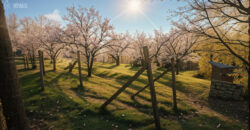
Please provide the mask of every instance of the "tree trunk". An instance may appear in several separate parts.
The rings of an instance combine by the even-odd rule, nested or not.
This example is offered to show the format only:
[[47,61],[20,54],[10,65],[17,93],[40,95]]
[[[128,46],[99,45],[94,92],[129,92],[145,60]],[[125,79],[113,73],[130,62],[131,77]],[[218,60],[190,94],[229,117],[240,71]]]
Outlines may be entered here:
[[120,64],[120,57],[118,55],[116,59],[115,58],[116,62],[116,66],[119,66]]
[[[248,101],[249,111],[250,109],[250,67],[248,64]],[[248,40],[249,44],[250,45],[250,14],[248,17],[248,32],[249,36],[248,34],[249,40],[249,42]],[[249,48],[248,52],[249,50],[248,58],[248,62],[250,62],[250,47],[249,45],[248,50]],[[249,126],[250,128],[250,121],[249,123],[250,118],[250,114],[249,112],[248,121],[248,127],[250,130]]]
[[32,54],[32,69],[36,69],[35,57],[35,53],[33,49]]
[[90,63],[90,57],[86,56],[87,64],[87,69],[88,75],[89,77],[89,73]]
[[[248,91],[248,105],[250,111],[250,67],[248,67],[248,89],[247,87]],[[249,112],[248,119],[248,127],[249,129],[250,121],[249,123],[250,118],[250,114]],[[250,36],[249,35],[249,37],[250,37]],[[250,57],[250,56],[249,55],[249,57]],[[250,59],[249,60],[250,62]]]
[[40,76],[41,88],[42,92],[44,89],[44,79],[43,72],[44,74],[43,69],[43,63],[42,58],[43,52],[39,50],[38,54],[39,52],[39,56],[40,70]]
[[23,57],[24,66],[24,70],[27,70],[26,63],[25,54]]
[[176,61],[176,75],[179,75],[180,65],[180,60],[178,58]]
[[94,58],[95,57],[91,56],[90,61],[90,63],[88,67],[88,77],[91,77],[92,73],[92,69],[94,60]]
[[27,69],[29,69],[29,62],[27,54],[26,57],[25,55]]
[[178,112],[177,106],[176,95],[176,86],[175,71],[174,58],[171,58],[171,62],[172,66],[171,65],[172,73],[172,84],[173,98],[173,108],[175,112]]
[[81,66],[80,53],[78,50],[77,52],[78,66],[79,75],[80,87],[83,88],[82,79]]
[[54,58],[56,57],[52,58],[53,62],[53,71],[56,71],[56,58]]
[[91,77],[92,73],[92,68],[90,67],[88,67],[88,77]]
[[9,130],[28,130],[29,128],[28,121],[26,118],[26,116],[22,98],[21,96],[21,92],[17,74],[16,66],[12,51],[12,47],[10,39],[8,33],[7,25],[5,20],[4,11],[3,5],[1,0],[0,1],[0,53],[0,98],[2,102],[3,108],[3,112],[6,120],[7,126]]
[[46,75],[45,69],[44,58],[44,53],[42,53],[42,61],[43,71],[43,75]]
[[32,57],[32,56],[33,55],[29,54],[28,58],[30,62],[31,66],[31,70],[32,68],[33,63],[31,62],[33,62]]

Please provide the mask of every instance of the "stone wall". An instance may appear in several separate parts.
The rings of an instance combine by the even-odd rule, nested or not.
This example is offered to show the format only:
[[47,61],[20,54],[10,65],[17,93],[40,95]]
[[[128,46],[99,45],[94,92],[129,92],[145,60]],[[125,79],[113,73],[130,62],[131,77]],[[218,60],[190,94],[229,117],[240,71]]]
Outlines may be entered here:
[[212,97],[225,99],[229,99],[240,100],[241,95],[243,87],[243,86],[238,84],[234,84],[229,82],[214,80],[212,80],[211,83],[210,93],[209,96]]

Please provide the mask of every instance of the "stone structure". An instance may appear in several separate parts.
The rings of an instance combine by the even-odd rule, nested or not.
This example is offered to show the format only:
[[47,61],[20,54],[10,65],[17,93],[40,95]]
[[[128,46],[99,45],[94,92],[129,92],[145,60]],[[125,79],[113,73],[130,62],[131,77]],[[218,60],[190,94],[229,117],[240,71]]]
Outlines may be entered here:
[[209,96],[212,97],[224,99],[227,99],[240,100],[241,94],[243,87],[242,85],[234,84],[229,82],[214,80],[212,80],[211,83],[210,93]]
[[232,83],[234,79],[232,75],[231,77],[230,74],[232,74],[234,70],[235,67],[233,66],[227,65],[220,63],[214,62],[210,61],[212,62],[208,62],[212,65],[212,69],[211,80],[215,80],[224,81],[230,82]]

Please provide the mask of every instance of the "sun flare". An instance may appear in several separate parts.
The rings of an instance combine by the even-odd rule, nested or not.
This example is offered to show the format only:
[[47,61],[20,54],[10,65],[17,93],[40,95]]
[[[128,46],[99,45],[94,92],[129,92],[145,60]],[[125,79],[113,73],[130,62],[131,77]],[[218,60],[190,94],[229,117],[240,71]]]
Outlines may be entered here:
[[129,12],[134,13],[136,13],[140,11],[142,7],[142,4],[140,0],[130,0],[128,3],[128,7],[127,7]]

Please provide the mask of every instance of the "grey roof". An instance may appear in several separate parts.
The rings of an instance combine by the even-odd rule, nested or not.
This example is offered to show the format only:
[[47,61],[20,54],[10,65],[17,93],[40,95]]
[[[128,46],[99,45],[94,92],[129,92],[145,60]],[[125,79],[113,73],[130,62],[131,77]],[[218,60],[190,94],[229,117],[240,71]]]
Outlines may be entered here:
[[214,66],[218,67],[219,68],[234,68],[234,66],[226,65],[221,63],[215,62],[210,61],[209,63]]

